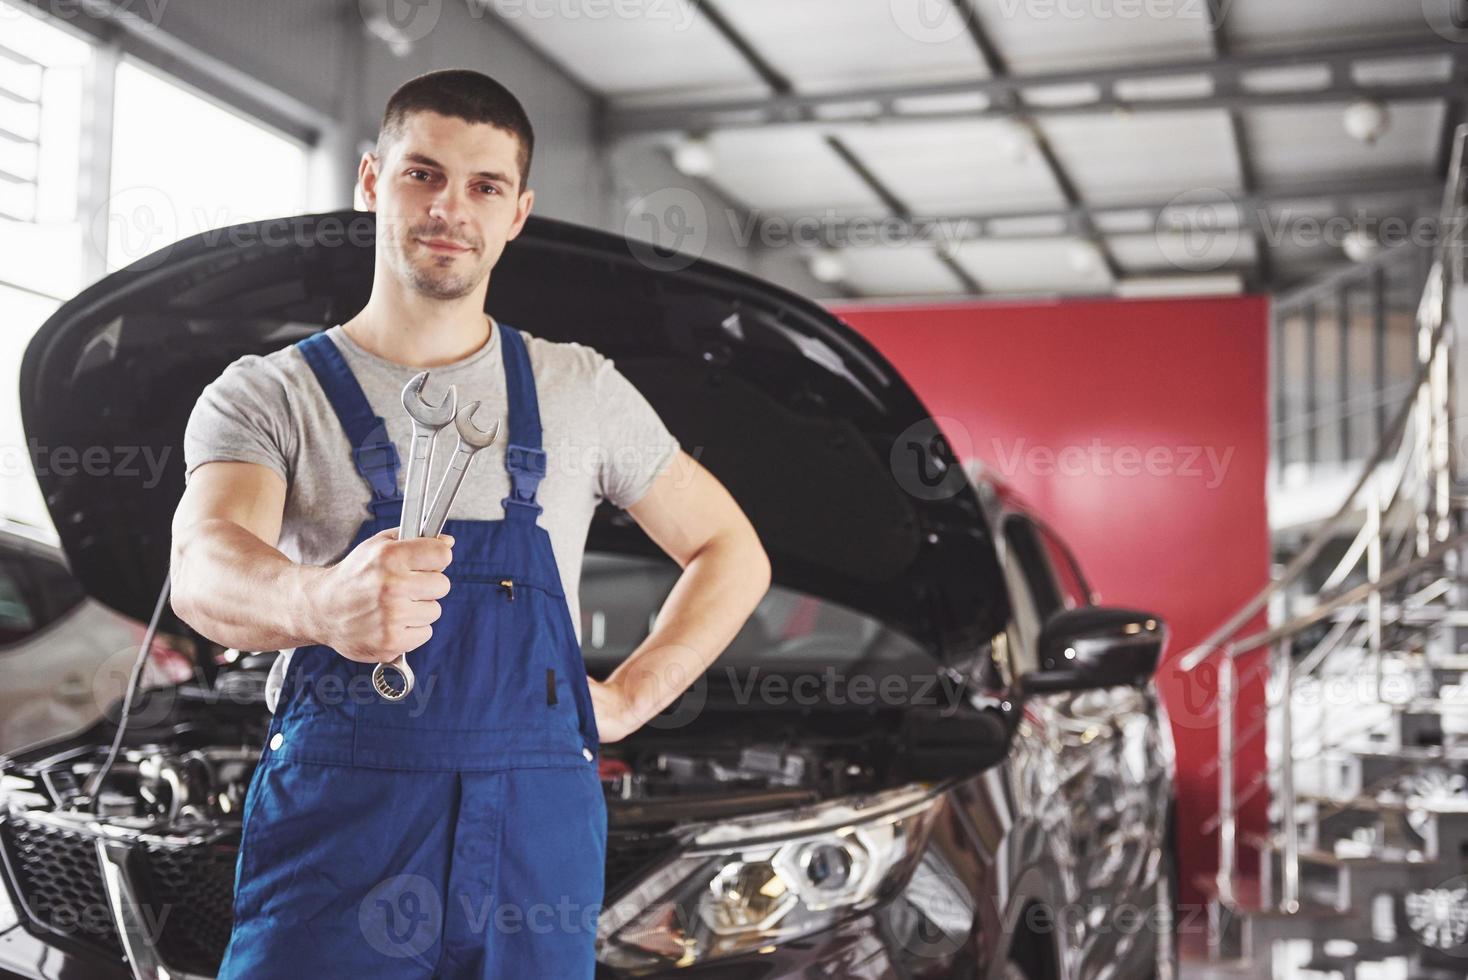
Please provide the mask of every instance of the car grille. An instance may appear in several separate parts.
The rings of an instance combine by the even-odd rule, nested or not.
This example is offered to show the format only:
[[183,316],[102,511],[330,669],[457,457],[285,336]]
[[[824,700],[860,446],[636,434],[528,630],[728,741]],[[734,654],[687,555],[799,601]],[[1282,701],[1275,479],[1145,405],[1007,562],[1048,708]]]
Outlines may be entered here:
[[[232,901],[237,842],[226,840],[170,845],[151,840],[136,843],[129,865],[140,903],[160,916],[157,949],[163,961],[176,970],[212,975],[220,966],[232,926]],[[122,945],[112,920],[93,834],[13,814],[0,823],[0,837],[32,924],[52,934],[60,934],[103,953],[123,956]]]
[[176,847],[147,844],[139,888],[157,908],[169,910],[158,942],[158,952],[165,963],[179,970],[209,975],[216,973],[225,953],[232,927],[234,879],[238,849],[237,842],[219,842]]
[[[217,973],[232,929],[232,907],[238,842],[226,839],[170,846],[153,840],[137,843],[130,866],[140,902],[163,913],[157,949],[162,961],[177,970],[206,975]],[[60,934],[105,954],[121,957],[124,953],[111,917],[93,834],[11,814],[0,820],[0,842],[33,925],[52,934]],[[669,832],[613,830],[608,835],[605,893],[610,898],[632,885],[641,875],[677,850],[678,838]]]
[[0,836],[17,887],[35,924],[50,932],[70,937],[81,943],[116,956],[122,956],[121,944],[112,922],[93,835],[13,816],[0,824]]

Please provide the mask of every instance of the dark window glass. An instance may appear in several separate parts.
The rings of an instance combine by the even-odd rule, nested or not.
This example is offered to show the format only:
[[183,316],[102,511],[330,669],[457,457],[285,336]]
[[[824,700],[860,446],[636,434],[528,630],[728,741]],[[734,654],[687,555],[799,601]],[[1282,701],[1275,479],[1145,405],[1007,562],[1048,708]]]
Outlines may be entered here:
[[[771,587],[719,660],[720,667],[747,668],[870,667],[875,671],[932,671],[933,656],[907,635],[893,631],[872,617],[830,601],[775,585]],[[584,561],[580,592],[583,655],[596,673],[608,672],[626,658],[650,633],[656,616],[681,572],[672,562],[588,552]]]
[[10,554],[0,554],[0,645],[10,644],[24,639],[40,628],[39,618],[30,597],[25,564]]
[[80,584],[63,564],[50,558],[35,556],[30,559],[31,576],[43,617],[43,625],[48,625],[64,616],[83,601],[85,593]]
[[1062,594],[1046,552],[1046,547],[1035,525],[1024,517],[1013,515],[1005,523],[1006,541],[1022,572],[1032,597],[1041,627],[1056,612],[1064,608]]
[[0,644],[12,643],[25,638],[53,623],[75,608],[86,597],[83,589],[64,563],[47,554],[10,541],[0,541]]
[[1047,559],[1066,608],[1071,609],[1083,607],[1091,604],[1091,590],[1073,554],[1050,528],[1037,524],[1039,535],[1044,544]]

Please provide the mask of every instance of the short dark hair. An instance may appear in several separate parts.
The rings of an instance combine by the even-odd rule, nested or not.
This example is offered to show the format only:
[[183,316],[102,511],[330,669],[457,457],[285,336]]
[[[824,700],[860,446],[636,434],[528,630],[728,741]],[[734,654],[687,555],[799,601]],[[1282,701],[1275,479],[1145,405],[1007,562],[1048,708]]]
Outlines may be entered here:
[[528,117],[521,104],[509,90],[489,76],[468,69],[446,69],[419,75],[400,86],[388,100],[378,137],[376,152],[381,159],[387,146],[402,135],[405,121],[410,114],[420,111],[429,111],[475,123],[487,123],[512,133],[521,145],[517,160],[520,173],[520,191],[526,189],[534,147],[534,132]]

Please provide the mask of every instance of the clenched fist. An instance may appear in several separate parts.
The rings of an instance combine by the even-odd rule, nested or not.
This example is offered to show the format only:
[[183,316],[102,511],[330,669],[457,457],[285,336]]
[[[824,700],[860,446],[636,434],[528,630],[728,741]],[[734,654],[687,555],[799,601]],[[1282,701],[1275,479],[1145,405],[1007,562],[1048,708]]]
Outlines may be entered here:
[[448,594],[451,582],[443,570],[451,563],[453,538],[449,535],[400,541],[397,528],[388,528],[363,541],[320,577],[312,604],[317,612],[320,640],[350,660],[366,663],[387,662],[426,643],[432,635],[432,625],[442,614],[438,600]]

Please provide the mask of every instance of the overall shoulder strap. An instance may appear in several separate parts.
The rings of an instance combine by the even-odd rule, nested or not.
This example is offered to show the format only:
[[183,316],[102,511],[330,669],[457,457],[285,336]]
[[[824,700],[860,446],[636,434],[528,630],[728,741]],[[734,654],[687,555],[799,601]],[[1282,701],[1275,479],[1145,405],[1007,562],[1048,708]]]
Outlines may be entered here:
[[368,506],[374,515],[380,516],[393,505],[400,505],[402,497],[398,487],[399,457],[396,448],[388,436],[384,420],[373,412],[359,384],[338,348],[323,331],[296,343],[327,397],[351,445],[355,467],[371,489],[373,498]]
[[499,321],[495,329],[499,330],[506,381],[507,403],[509,415],[509,442],[506,447],[505,462],[511,483],[511,495],[503,500],[507,519],[535,521],[544,508],[536,502],[537,489],[546,472],[546,455],[542,448],[542,430],[537,396],[531,363],[523,339],[514,327]]

